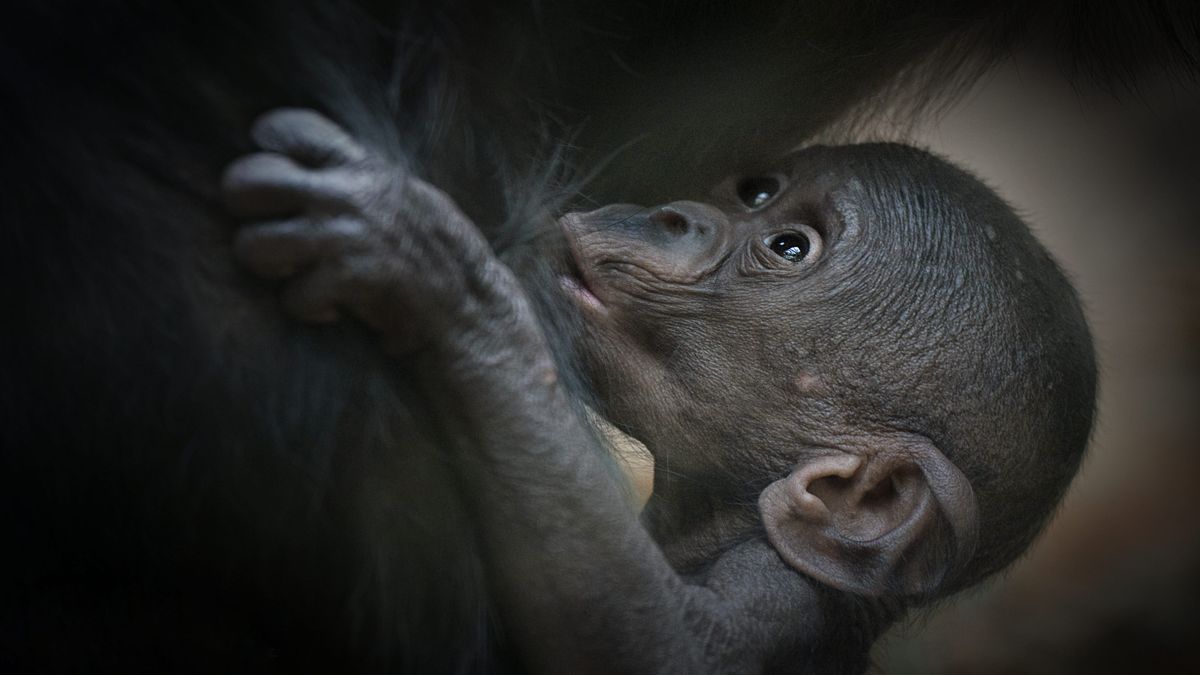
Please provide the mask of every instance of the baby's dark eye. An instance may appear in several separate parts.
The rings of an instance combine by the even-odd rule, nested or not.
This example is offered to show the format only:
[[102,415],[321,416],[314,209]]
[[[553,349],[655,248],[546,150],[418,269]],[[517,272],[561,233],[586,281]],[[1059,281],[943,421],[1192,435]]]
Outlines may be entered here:
[[780,191],[780,181],[771,177],[755,177],[744,180],[738,184],[737,189],[738,199],[746,206],[752,209],[761,207],[772,199]]
[[790,262],[798,262],[803,261],[810,251],[812,247],[810,240],[806,235],[796,232],[786,232],[769,236],[764,242],[771,251]]

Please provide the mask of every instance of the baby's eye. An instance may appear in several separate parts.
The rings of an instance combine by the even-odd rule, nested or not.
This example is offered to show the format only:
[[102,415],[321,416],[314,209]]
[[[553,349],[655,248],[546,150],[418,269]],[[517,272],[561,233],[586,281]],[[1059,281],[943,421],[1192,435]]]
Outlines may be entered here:
[[773,253],[790,262],[802,262],[813,247],[807,235],[797,232],[785,232],[772,235],[763,241]]
[[759,208],[769,202],[780,191],[780,181],[772,177],[753,177],[741,181],[737,187],[737,195],[742,204],[751,209]]

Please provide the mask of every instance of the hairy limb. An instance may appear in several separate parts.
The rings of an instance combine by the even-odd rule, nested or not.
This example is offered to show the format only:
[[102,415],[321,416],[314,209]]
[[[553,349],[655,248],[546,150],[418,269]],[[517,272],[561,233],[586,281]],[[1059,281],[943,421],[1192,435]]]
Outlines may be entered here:
[[437,399],[447,435],[453,438],[489,551],[489,564],[508,624],[531,667],[550,672],[752,671],[796,651],[811,628],[795,608],[813,605],[812,589],[760,539],[727,553],[701,580],[685,580],[673,570],[629,506],[605,452],[584,425],[559,381],[543,335],[513,273],[494,256],[487,242],[446,195],[397,167],[374,157],[329,121],[309,111],[285,110],[266,115],[254,129],[255,140],[267,151],[237,161],[226,173],[225,189],[230,208],[240,217],[258,222],[238,232],[234,253],[249,270],[281,282],[284,307],[303,320],[328,322],[347,312],[374,327],[392,352],[424,347],[422,366],[429,394]]

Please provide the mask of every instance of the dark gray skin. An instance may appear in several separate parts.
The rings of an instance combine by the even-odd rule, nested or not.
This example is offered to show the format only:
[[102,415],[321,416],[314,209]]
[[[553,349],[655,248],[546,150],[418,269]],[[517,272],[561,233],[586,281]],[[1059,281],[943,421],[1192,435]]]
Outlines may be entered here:
[[975,583],[1019,555],[1042,524],[1077,467],[1091,424],[1095,371],[1087,330],[1069,285],[1009,208],[973,178],[925,152],[893,145],[808,149],[717,187],[707,203],[684,201],[649,208],[617,204],[559,220],[572,253],[559,282],[583,318],[579,344],[608,419],[646,444],[656,459],[655,491],[642,519],[631,508],[610,461],[561,385],[544,334],[520,282],[446,194],[371,153],[331,122],[310,111],[282,110],[263,117],[252,134],[264,152],[240,159],[225,173],[225,197],[236,216],[250,222],[234,240],[237,260],[261,277],[282,282],[281,301],[301,321],[332,322],[347,314],[375,328],[386,351],[419,364],[477,515],[504,619],[527,665],[544,672],[809,672],[825,670],[836,621],[826,594],[862,602],[867,643],[903,610]]

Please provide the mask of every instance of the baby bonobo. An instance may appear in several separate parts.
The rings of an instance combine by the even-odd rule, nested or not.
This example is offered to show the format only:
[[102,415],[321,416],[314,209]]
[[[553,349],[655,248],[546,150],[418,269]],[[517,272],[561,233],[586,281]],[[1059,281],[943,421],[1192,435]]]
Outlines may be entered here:
[[301,320],[323,322],[349,314],[375,329],[386,349],[419,363],[477,516],[506,629],[530,669],[548,672],[851,672],[863,669],[869,643],[905,610],[976,583],[1018,557],[1042,526],[1077,468],[1090,431],[1096,371],[1087,328],[1071,286],[1013,211],[975,178],[926,152],[895,144],[808,148],[716,188],[709,203],[682,201],[654,207],[613,205],[560,218],[570,254],[562,264],[561,288],[580,314],[579,348],[607,419],[646,444],[655,457],[654,493],[640,519],[561,382],[527,294],[472,223],[437,189],[386,161],[314,112],[284,109],[263,117],[253,132],[264,152],[238,160],[225,175],[226,196],[237,217],[254,222],[237,233],[234,253],[253,273],[281,282],[282,303]]

